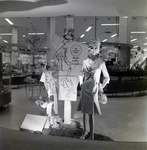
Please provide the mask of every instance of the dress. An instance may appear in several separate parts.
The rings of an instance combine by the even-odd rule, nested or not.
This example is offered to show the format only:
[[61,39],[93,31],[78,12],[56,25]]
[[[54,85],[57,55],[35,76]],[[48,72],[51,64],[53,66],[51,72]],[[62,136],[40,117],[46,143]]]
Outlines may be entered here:
[[57,79],[53,78],[53,77],[50,71],[44,71],[42,74],[40,81],[45,83],[44,84],[44,85],[46,89],[48,96],[51,100],[52,98],[54,102],[54,110],[55,114],[58,114],[58,110],[57,99],[57,94],[56,85]]
[[98,86],[99,84],[97,84],[97,91],[93,95],[92,90],[96,81],[98,83],[100,82],[100,76],[102,71],[104,77],[103,84],[105,84],[109,83],[110,78],[104,61],[99,58],[98,57],[95,61],[91,61],[90,58],[87,58],[87,59],[83,61],[83,65],[81,70],[80,75],[84,77],[84,81],[81,90],[81,92],[79,104],[77,108],[77,111],[81,111],[83,113],[92,114],[90,115],[97,114],[101,114],[101,112],[98,100]]

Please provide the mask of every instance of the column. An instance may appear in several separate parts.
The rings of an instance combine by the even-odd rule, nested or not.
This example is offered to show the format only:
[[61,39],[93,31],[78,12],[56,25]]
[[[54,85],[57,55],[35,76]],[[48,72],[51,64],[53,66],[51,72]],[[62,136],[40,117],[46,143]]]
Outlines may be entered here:
[[[18,40],[18,31],[16,26],[12,26],[12,30],[11,43],[15,43],[16,44]],[[12,47],[12,53],[11,58],[12,56],[11,61],[12,59],[12,65],[15,66],[17,65],[17,60],[18,56],[17,47]],[[16,51],[16,52],[15,53],[15,51]]]
[[120,45],[118,52],[118,62],[121,62],[121,65],[126,65],[129,69],[130,67],[130,47],[131,49],[130,41],[131,37],[130,39],[131,33],[131,18],[130,16],[127,18],[122,17],[124,16],[120,16],[119,19],[119,42],[122,43],[124,43]]
[[[64,104],[64,123],[66,124],[70,124],[71,122],[71,101],[66,101],[65,99]],[[74,18],[71,16],[66,16],[66,28],[67,30],[72,29],[73,29],[73,24]]]
[[51,59],[52,48],[52,44],[54,39],[55,33],[55,17],[48,17],[47,20],[47,49],[48,47],[47,56],[47,62],[50,58]]
[[73,29],[73,25],[74,19],[71,15],[67,15],[69,16],[66,16],[66,29]]

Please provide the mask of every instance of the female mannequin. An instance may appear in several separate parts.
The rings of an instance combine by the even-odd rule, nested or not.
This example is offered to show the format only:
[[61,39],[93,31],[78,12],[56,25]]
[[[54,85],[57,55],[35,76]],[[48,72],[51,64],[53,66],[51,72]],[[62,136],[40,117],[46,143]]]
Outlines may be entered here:
[[[78,106],[77,111],[81,111],[83,114],[83,119],[84,131],[82,136],[81,139],[85,139],[86,136],[88,132],[87,127],[87,116],[89,116],[90,137],[91,140],[94,140],[94,114],[98,114],[101,115],[100,104],[99,106],[98,97],[98,91],[100,91],[102,92],[104,87],[108,84],[110,79],[105,63],[99,56],[100,45],[100,41],[98,39],[94,38],[92,38],[89,43],[88,46],[88,57],[85,61],[84,59],[82,67],[79,77],[80,86],[82,86],[81,90],[80,101]],[[103,74],[104,78],[103,83],[99,87],[101,71]]]

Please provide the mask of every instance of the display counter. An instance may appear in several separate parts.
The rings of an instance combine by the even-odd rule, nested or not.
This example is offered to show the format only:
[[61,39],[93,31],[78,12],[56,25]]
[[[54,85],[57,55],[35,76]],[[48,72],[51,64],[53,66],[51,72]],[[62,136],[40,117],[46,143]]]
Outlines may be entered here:
[[11,77],[7,76],[3,76],[0,82],[0,107],[6,105],[8,105],[11,101]]
[[11,84],[14,85],[20,85],[25,84],[24,80],[26,77],[26,75],[23,75],[19,76],[12,76],[11,80]]
[[111,79],[109,84],[107,86],[105,90],[105,93],[115,94],[120,93],[127,93],[131,92],[133,95],[133,92],[137,92],[146,91],[147,89],[147,76],[135,76],[137,77],[133,76],[110,76],[110,80]]

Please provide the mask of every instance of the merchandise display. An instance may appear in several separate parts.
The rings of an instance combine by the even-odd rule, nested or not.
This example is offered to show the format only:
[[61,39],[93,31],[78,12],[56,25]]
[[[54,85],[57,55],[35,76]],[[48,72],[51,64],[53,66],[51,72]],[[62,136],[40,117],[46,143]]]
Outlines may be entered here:
[[1,67],[0,72],[0,106],[7,105],[11,102],[11,79],[10,74],[3,76],[3,72],[2,61],[2,53],[0,53],[0,69]]

